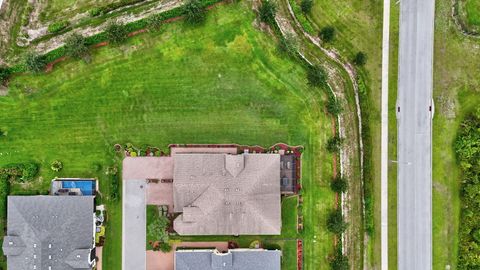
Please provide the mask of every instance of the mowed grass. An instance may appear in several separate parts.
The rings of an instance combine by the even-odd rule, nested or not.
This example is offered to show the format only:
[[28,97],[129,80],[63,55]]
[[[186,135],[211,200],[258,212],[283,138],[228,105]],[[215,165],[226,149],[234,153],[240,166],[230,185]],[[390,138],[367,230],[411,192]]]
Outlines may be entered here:
[[368,124],[370,128],[371,140],[365,145],[370,145],[372,154],[370,158],[372,162],[372,172],[375,233],[369,240],[367,248],[368,252],[367,265],[372,268],[379,267],[380,261],[380,211],[375,211],[380,208],[380,117],[381,83],[382,17],[383,5],[383,1],[375,1],[353,0],[345,1],[315,0],[313,8],[308,17],[313,23],[317,30],[327,26],[335,27],[336,33],[334,41],[323,45],[328,48],[333,48],[340,52],[343,57],[351,62],[357,53],[361,51],[366,54],[368,59],[366,65],[362,67],[356,67],[367,87],[369,101],[366,103],[369,105],[370,121]]
[[461,203],[459,196],[460,192],[460,173],[453,149],[453,143],[461,122],[467,113],[477,108],[480,103],[480,78],[477,71],[480,58],[479,41],[475,39],[469,39],[463,36],[450,21],[450,1],[437,1],[436,6],[434,76],[434,88],[435,116],[433,124],[433,222],[433,247],[434,269],[444,269],[449,264],[452,269],[456,269],[458,248],[458,232]]
[[[103,171],[107,166],[118,164],[121,159],[114,154],[113,145],[119,143],[147,144],[163,147],[171,143],[229,143],[269,145],[279,142],[305,146],[302,175],[303,184],[305,231],[300,236],[291,231],[272,240],[279,240],[283,237],[303,237],[305,241],[305,269],[329,269],[327,258],[332,250],[332,235],[326,232],[325,223],[327,213],[333,206],[333,194],[329,188],[332,156],[325,151],[325,142],[331,135],[331,122],[324,113],[324,97],[321,91],[309,87],[306,82],[304,68],[297,63],[280,56],[277,52],[274,38],[253,27],[254,14],[245,2],[217,7],[209,12],[207,23],[198,27],[190,27],[181,22],[165,25],[160,32],[144,34],[128,40],[127,44],[117,47],[107,47],[94,51],[91,64],[70,60],[60,64],[49,74],[34,75],[28,74],[13,77],[10,83],[10,95],[0,98],[0,128],[9,134],[0,140],[0,165],[17,162],[36,161],[42,166],[39,178],[33,183],[22,188],[45,190],[54,176],[87,177],[98,177],[108,212],[107,233],[103,256],[103,269],[121,270],[121,202],[108,201],[110,185]],[[56,174],[49,169],[51,162],[57,159],[63,161],[64,169]],[[291,224],[294,219],[289,210],[284,221]],[[96,172],[96,164],[100,164],[103,169]],[[283,265],[296,264],[296,260]]]
[[480,0],[465,0],[466,2],[465,6],[467,18],[468,23],[475,26],[480,27]]

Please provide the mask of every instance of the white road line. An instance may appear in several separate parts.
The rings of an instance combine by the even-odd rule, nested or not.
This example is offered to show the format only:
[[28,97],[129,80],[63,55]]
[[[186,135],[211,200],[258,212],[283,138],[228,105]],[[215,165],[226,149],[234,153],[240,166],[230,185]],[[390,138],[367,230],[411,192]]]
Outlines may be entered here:
[[381,270],[388,270],[388,106],[389,70],[389,41],[390,35],[389,31],[390,25],[390,0],[384,0],[383,25],[382,57],[382,84],[381,89],[382,93],[381,98]]

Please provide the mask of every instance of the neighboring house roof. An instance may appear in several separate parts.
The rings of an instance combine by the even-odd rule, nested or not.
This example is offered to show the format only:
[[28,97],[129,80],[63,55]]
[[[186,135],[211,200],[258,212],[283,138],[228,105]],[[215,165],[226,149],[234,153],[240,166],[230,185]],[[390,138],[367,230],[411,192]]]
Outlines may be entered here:
[[280,173],[280,154],[242,154],[238,155],[224,154],[175,154],[174,159],[174,212],[184,212],[174,220],[174,229],[181,235],[277,235],[281,233]]
[[277,250],[251,249],[234,249],[229,251],[226,253],[221,253],[216,250],[179,250],[175,251],[175,270],[256,270],[281,270],[281,251]]
[[90,261],[90,253],[94,244],[94,196],[8,196],[7,232],[3,244],[3,251],[7,258],[7,269],[18,270],[30,269],[52,270],[91,269]]

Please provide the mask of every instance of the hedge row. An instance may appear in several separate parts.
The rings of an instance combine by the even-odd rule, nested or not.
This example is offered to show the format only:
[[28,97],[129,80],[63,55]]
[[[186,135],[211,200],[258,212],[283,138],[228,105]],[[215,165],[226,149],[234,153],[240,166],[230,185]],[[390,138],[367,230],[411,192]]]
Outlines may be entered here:
[[[157,14],[132,22],[126,24],[121,27],[125,27],[126,31],[130,33],[136,31],[146,28],[152,20],[150,19],[155,16],[155,21],[161,20],[165,21],[166,20],[184,15],[186,11],[184,6],[182,6]],[[25,63],[20,63],[10,67],[0,67],[0,84],[6,80],[8,76],[15,73],[20,73],[28,71]],[[62,46],[47,53],[43,55],[46,62],[52,62],[59,58],[64,57],[66,54],[65,46]],[[92,36],[86,37],[86,42],[89,46],[97,44],[103,42],[107,41],[107,36],[105,32],[102,32]],[[223,0],[199,0],[200,5],[203,9],[207,7],[222,1]],[[5,74],[9,74],[2,77],[2,69]]]
[[315,32],[310,22],[307,18],[303,12],[301,8],[297,3],[296,0],[289,0],[289,2],[291,6],[295,16],[298,21],[306,32],[310,34],[314,34]]
[[454,148],[462,172],[461,199],[462,205],[460,217],[459,237],[458,270],[476,269],[480,269],[480,175],[480,109],[475,113],[470,113],[462,123],[457,137],[454,143]]

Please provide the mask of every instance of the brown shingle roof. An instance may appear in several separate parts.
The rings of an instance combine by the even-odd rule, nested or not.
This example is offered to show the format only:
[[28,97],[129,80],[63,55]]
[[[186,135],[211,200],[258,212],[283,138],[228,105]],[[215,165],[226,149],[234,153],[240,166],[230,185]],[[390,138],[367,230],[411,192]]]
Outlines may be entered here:
[[276,154],[244,154],[240,155],[218,154],[176,154],[174,158],[174,212],[184,212],[174,220],[174,229],[181,235],[277,235],[281,233],[280,175],[280,156]]

